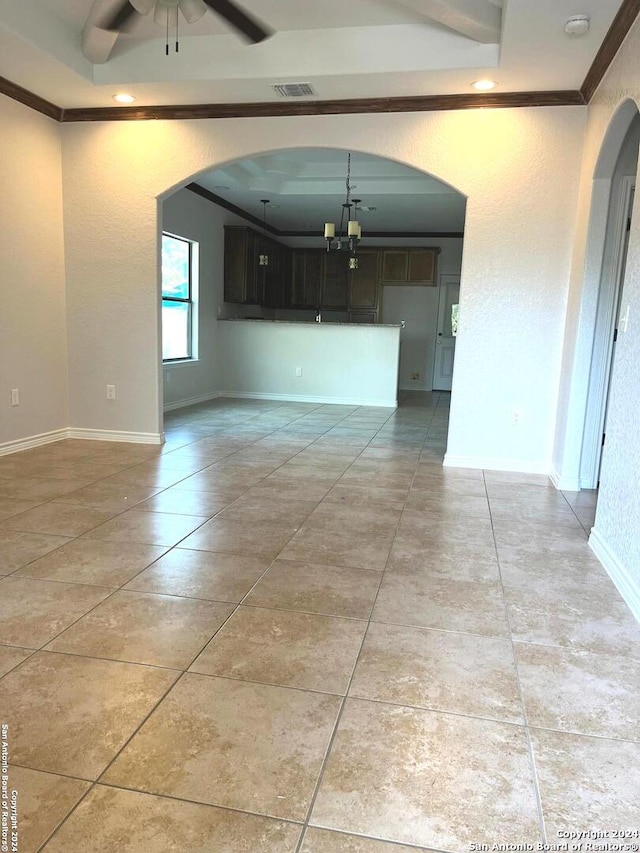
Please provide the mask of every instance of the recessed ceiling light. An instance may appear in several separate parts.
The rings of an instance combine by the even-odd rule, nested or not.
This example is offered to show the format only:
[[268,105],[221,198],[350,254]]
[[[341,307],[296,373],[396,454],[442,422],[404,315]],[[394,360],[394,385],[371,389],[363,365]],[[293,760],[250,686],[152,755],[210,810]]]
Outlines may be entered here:
[[472,87],[478,91],[488,91],[494,89],[497,85],[496,81],[491,80],[487,79],[482,79],[471,83]]
[[135,102],[135,97],[131,95],[124,93],[118,93],[113,95],[113,100],[121,104],[131,104]]

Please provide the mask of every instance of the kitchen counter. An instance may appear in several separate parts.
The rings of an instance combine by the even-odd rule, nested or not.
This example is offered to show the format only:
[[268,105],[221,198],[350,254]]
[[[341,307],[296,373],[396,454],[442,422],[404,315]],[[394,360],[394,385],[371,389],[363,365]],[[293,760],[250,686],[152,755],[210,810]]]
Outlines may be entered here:
[[400,337],[401,325],[362,324],[358,323],[249,319],[219,321],[218,332],[221,343],[224,396],[290,400],[308,402],[393,407],[397,405],[397,395]]
[[264,323],[296,325],[339,326],[381,328],[401,328],[400,324],[375,324],[355,323],[331,321],[299,320],[279,320],[264,318],[220,318],[218,322]]

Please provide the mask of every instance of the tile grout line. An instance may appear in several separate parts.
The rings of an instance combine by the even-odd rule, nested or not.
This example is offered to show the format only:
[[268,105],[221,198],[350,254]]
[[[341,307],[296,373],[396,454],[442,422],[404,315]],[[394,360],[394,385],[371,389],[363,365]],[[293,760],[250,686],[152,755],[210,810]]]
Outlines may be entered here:
[[[307,833],[326,770],[338,733],[340,725],[358,664],[359,664],[377,601],[384,579],[389,558],[396,536],[402,514],[401,510],[384,568],[381,575],[376,593],[363,635],[339,709],[317,778],[315,787],[309,803],[304,823],[304,829],[300,837],[295,853],[300,853]],[[419,465],[419,461],[417,461],[411,483],[413,482]],[[404,502],[405,507],[408,500],[411,486],[409,486],[407,497]],[[421,447],[425,447],[423,442]]]
[[501,589],[504,610],[508,627],[514,665],[514,669],[523,716],[524,723],[523,728],[526,739],[529,764],[531,771],[536,804],[538,828],[543,843],[547,843],[547,835],[539,779],[531,735],[526,704],[521,680],[516,651],[516,643],[514,639],[502,572],[498,546],[496,541],[490,501],[485,473],[483,470],[483,477],[489,510],[492,531]]
[[[122,587],[129,583],[136,577],[156,562],[167,554],[172,550],[179,547],[179,546],[184,540],[186,538],[198,529],[209,520],[215,517],[215,515],[209,517],[205,520],[196,528],[172,546],[160,546],[162,547],[166,547],[169,549],[165,553],[149,564],[141,569],[138,573],[125,582],[115,589],[112,589],[112,592],[107,596],[93,608],[89,611],[81,616],[81,617],[69,626],[68,626],[59,633],[63,633],[71,627],[76,624],[76,622],[83,618],[90,613],[98,606],[111,598],[114,592],[121,591]],[[140,729],[163,701],[171,691],[181,680],[186,671],[181,673],[178,677],[170,686],[167,690],[154,706],[151,710],[145,717],[136,729],[127,740],[123,746],[113,758],[107,767],[102,772],[101,776],[104,775],[112,764],[126,747],[132,738],[137,734]],[[392,416],[391,414],[379,427],[369,441],[364,447],[361,447],[359,451],[354,458],[347,467],[345,471],[349,469],[354,463],[371,445],[380,432],[384,429],[384,427],[388,422]],[[232,612],[227,619],[217,630],[213,637],[219,632],[226,623],[233,613],[235,613],[242,602],[260,580],[261,580],[272,565],[276,558],[274,559],[261,575],[255,582],[249,591],[245,595],[232,611]],[[80,804],[90,792],[99,780],[96,780],[90,787],[82,798],[78,802],[76,805],[63,820],[54,830],[52,834],[44,841],[45,845],[57,831],[58,829],[66,820],[70,815]],[[206,469],[213,466],[204,465],[203,468],[197,470],[196,472],[192,472],[182,479],[170,485],[160,489],[156,494],[160,494],[164,491],[173,487],[184,481],[184,479],[188,479],[188,477],[193,476],[193,474]],[[244,448],[239,448],[238,450],[226,455],[222,459],[228,458],[232,456],[237,452],[239,453],[243,449],[251,446],[269,435],[274,434],[277,430],[272,433],[267,433],[259,439],[257,439],[244,446]],[[297,453],[292,455],[289,459],[295,458],[300,453],[317,442],[318,442],[321,437],[331,431],[331,429],[329,429],[315,439],[304,447],[300,449]],[[415,477],[416,472],[420,462],[420,455],[427,439],[426,435],[422,442],[420,451],[418,451],[418,459],[414,471],[412,482]],[[38,557],[31,561],[30,561],[14,571],[18,571],[33,562],[34,562],[41,557]],[[354,665],[349,683],[350,684],[358,662],[359,654]],[[378,593],[384,576],[384,569],[380,577],[380,581],[378,585]],[[74,541],[81,538],[84,534],[80,534],[75,537],[71,537],[70,541]],[[128,467],[134,469],[138,464],[142,465],[149,460],[145,460],[145,462],[137,463]],[[366,636],[366,630],[363,636],[363,640],[360,648],[361,650]],[[48,641],[47,645],[59,636],[61,635],[59,634],[55,637]],[[432,414],[430,425],[433,420],[435,415],[435,409]],[[204,644],[203,648],[205,648],[211,641],[211,639]],[[345,415],[343,419],[339,423],[347,419],[348,419],[349,415]],[[394,540],[397,532],[399,520],[394,534]],[[54,502],[56,499],[52,499],[49,501],[45,501],[44,503]],[[112,517],[116,518],[123,513],[118,513]],[[345,693],[343,704],[343,706],[348,694]],[[371,611],[372,614],[375,604],[375,600],[372,606]],[[316,505],[319,506],[323,502],[324,498]],[[136,665],[153,666],[148,664],[138,664]],[[368,620],[369,625],[371,621],[371,614]],[[133,507],[129,507],[125,510],[122,511],[125,512]],[[406,506],[407,498],[403,503],[404,506]],[[194,659],[195,660],[201,652],[199,652]],[[33,654],[39,650],[33,650]],[[128,468],[125,468],[121,470],[128,470]],[[109,475],[102,479],[107,479]],[[393,538],[390,543],[393,544]],[[63,502],[58,499],[59,503]],[[354,411],[358,411],[357,407]],[[104,540],[107,541],[114,541],[112,540]],[[100,480],[93,482],[100,482]],[[248,492],[251,489],[247,489]],[[95,529],[94,527],[89,529]],[[54,551],[59,549],[53,549]],[[377,598],[377,592],[376,594],[376,600]],[[336,729],[337,727],[337,721],[336,723]],[[212,600],[210,599],[204,599],[207,600]],[[265,479],[264,477],[260,479]],[[96,526],[101,526],[100,524]],[[161,592],[157,594],[162,594]],[[320,615],[319,613],[315,615]],[[74,776],[70,778],[75,778]],[[213,463],[214,465],[217,463]],[[335,613],[333,616],[335,617]],[[391,545],[390,548],[391,551]],[[347,690],[348,693],[348,687]]]
[[43,849],[60,829],[61,827],[65,825],[71,816],[96,786],[101,778],[122,751],[141,728],[151,715],[155,711],[181,679],[184,673],[180,673],[177,678],[172,682],[162,694],[134,731],[129,737],[104,770],[102,770],[96,779],[91,781],[91,785],[84,795],[64,817],[60,822],[52,833],[46,838],[44,842],[38,849],[39,851]]
[[[102,771],[96,780],[92,782],[92,783],[85,793],[75,805],[64,817],[47,837],[42,845],[37,850],[42,850],[54,836],[58,831],[67,821],[89,794],[99,782],[101,778],[105,775],[113,764],[151,716],[159,707],[162,702],[166,699],[170,692],[174,689],[187,673],[187,670],[181,672],[159,699],[153,706],[149,712],[131,734],[120,749]],[[193,659],[189,665],[190,667],[204,649],[207,647],[212,640],[237,610],[239,606],[239,603],[232,611],[224,622],[219,627],[210,640],[205,643],[198,653]],[[114,590],[111,594],[101,601],[97,606],[112,597],[113,593],[119,590]],[[59,636],[59,634],[50,640],[44,645],[47,645]],[[176,547],[180,543],[177,543],[169,549],[171,550]],[[73,626],[68,626],[64,630],[69,630],[67,629]],[[269,566],[264,572],[268,571]],[[65,633],[63,631],[59,633]]]

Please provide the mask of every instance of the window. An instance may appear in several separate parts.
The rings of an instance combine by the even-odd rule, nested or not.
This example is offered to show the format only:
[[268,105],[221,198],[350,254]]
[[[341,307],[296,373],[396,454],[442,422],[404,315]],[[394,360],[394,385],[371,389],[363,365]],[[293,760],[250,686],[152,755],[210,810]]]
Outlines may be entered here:
[[162,326],[163,358],[164,362],[197,358],[194,343],[195,336],[194,295],[195,285],[194,280],[195,256],[197,252],[197,244],[183,238],[163,233],[162,238]]

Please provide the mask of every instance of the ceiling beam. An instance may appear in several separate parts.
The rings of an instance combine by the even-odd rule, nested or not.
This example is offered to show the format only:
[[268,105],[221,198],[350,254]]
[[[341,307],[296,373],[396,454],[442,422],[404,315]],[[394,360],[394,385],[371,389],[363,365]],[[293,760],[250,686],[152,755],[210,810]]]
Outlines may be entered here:
[[553,106],[585,106],[585,101],[579,91],[553,91],[544,92],[474,93],[453,95],[350,99],[327,101],[241,103],[84,108],[64,109],[61,122],[213,119],[313,115],[339,115],[352,114],[439,111],[484,108],[507,108]]
[[640,13],[640,0],[624,0],[607,34],[581,87],[581,91],[586,103],[590,102],[598,87],[632,26]]
[[58,106],[42,98],[31,91],[24,88],[3,77],[0,77],[0,95],[4,95],[30,108],[59,122],[62,121],[63,110]]
[[452,30],[474,41],[485,44],[499,44],[501,40],[502,22],[502,10],[489,0],[401,0],[402,5],[415,11],[427,18]]

